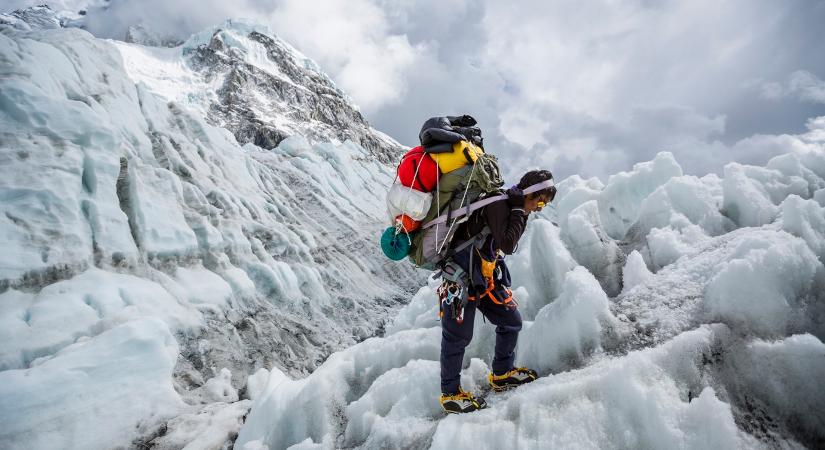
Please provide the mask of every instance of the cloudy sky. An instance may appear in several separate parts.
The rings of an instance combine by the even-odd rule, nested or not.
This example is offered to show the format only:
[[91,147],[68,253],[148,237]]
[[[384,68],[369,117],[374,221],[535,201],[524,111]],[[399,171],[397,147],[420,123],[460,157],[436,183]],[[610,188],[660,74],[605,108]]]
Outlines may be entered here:
[[[665,150],[672,151],[688,173],[720,172],[726,161],[760,163],[796,144],[810,119],[825,113],[825,1],[815,0],[596,0],[592,1],[394,0],[240,0],[232,2],[209,0],[112,0],[107,10],[89,10],[90,31],[104,37],[122,37],[127,26],[140,21],[166,34],[185,35],[233,17],[254,17],[315,60],[353,97],[372,124],[405,144],[415,146],[420,125],[430,115],[474,114],[485,132],[487,150],[499,154],[511,179],[528,167],[550,168],[560,179],[575,173],[603,178]],[[76,7],[79,0],[64,0],[55,6]],[[44,1],[11,0],[19,5]]]

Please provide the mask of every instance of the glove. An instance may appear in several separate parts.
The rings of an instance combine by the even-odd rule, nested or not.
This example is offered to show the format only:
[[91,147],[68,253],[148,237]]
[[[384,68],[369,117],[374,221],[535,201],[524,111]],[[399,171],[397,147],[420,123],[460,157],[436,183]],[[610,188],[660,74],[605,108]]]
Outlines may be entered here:
[[525,203],[525,196],[522,190],[518,186],[514,186],[509,189],[505,192],[508,196],[507,203],[512,208],[523,208]]

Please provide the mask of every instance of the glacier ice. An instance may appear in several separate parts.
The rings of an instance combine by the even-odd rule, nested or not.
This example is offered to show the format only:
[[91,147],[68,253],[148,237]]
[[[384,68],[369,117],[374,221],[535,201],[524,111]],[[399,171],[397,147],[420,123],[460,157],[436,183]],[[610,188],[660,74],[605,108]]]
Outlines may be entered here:
[[[113,328],[92,339],[77,342],[52,355],[36,361],[33,367],[0,371],[0,416],[0,441],[8,448],[106,448],[117,442],[129,442],[147,432],[154,422],[173,417],[185,406],[173,388],[171,375],[178,355],[178,345],[165,324],[157,319],[138,319]],[[74,413],[67,415],[67,408]]]
[[[507,260],[514,275],[514,295],[522,301],[526,320],[517,351],[517,363],[538,369],[545,376],[515,391],[486,396],[491,408],[473,414],[443,417],[437,410],[438,366],[435,354],[398,361],[399,345],[417,349],[421,342],[398,340],[412,332],[426,333],[433,348],[438,346],[436,280],[421,288],[387,328],[387,337],[359,344],[341,353],[341,359],[358,351],[374,355],[360,363],[373,366],[369,377],[349,378],[348,371],[330,364],[304,380],[278,383],[267,401],[257,400],[236,444],[241,448],[363,448],[419,446],[423,448],[543,448],[549,446],[585,448],[731,448],[816,446],[822,439],[823,410],[817,406],[818,390],[812,383],[824,375],[821,359],[825,273],[821,258],[823,208],[815,199],[823,180],[816,171],[819,151],[776,158],[765,169],[730,164],[724,176],[684,177],[673,159],[660,155],[661,174],[644,165],[623,176],[607,196],[605,187],[573,177],[558,184],[570,186],[571,192],[559,192],[560,203],[530,221],[519,251]],[[465,357],[462,386],[483,392],[494,339],[493,327],[477,318],[472,342]],[[291,420],[272,418],[309,389],[331,389],[316,377],[332,378],[349,386],[322,391],[330,400],[326,413],[295,426]],[[630,205],[625,216],[614,215],[610,225],[605,225],[602,208],[609,204]],[[292,433],[272,433],[278,424]]]
[[629,172],[624,172],[611,176],[607,184],[600,193],[598,202],[599,212],[605,233],[614,239],[622,239],[630,228],[636,221],[642,201],[657,188],[666,183],[670,178],[682,176],[682,170],[670,152],[661,152],[651,161],[634,165],[633,170]]
[[566,226],[562,228],[561,236],[566,246],[577,263],[585,267],[597,276],[605,290],[612,295],[616,295],[620,290],[620,269],[624,262],[624,256],[615,240],[608,235],[601,221],[601,216],[599,212],[599,204],[595,199],[582,204],[569,213],[565,221]]
[[806,200],[796,195],[790,195],[780,204],[782,229],[805,240],[809,248],[819,257],[820,261],[825,262],[825,207],[822,207],[813,200]]
[[781,232],[776,235],[749,236],[740,240],[732,250],[731,259],[715,267],[716,273],[707,283],[705,289],[705,309],[712,319],[733,322],[744,328],[749,328],[755,333],[772,337],[784,336],[794,328],[793,322],[807,320],[805,304],[816,296],[816,278],[825,275],[825,268],[802,239],[788,239]]
[[250,400],[243,400],[232,403],[226,403],[220,402],[212,403],[195,412],[180,414],[167,422],[165,434],[151,441],[152,448],[160,449],[191,449],[220,448],[227,442],[232,440],[242,425],[244,416],[248,412],[251,402]]
[[720,213],[721,204],[718,194],[720,190],[714,179],[701,179],[691,176],[673,177],[641,201],[638,217],[639,230],[643,235],[655,228],[662,228],[670,226],[680,228],[692,224],[698,226],[707,234],[711,236],[719,235],[732,230],[734,226],[731,221]]
[[562,241],[559,228],[547,220],[537,218],[531,222],[521,239],[519,245],[526,250],[521,252],[516,256],[509,258],[507,262],[515,285],[525,287],[527,295],[518,296],[519,308],[523,317],[531,320],[542,307],[554,301],[562,293],[562,286],[566,273],[575,267],[576,263]]
[[653,274],[649,271],[641,254],[634,249],[628,256],[622,272],[623,282],[622,293],[628,292],[638,285],[642,284],[650,280]]
[[[267,400],[256,402],[236,444],[238,448],[305,448],[317,444],[319,448],[356,447],[370,448],[405,446],[415,442],[429,442],[429,448],[536,448],[548,445],[589,448],[618,446],[625,447],[735,448],[749,442],[750,438],[737,429],[730,405],[719,399],[714,388],[703,384],[701,370],[703,357],[709,353],[716,338],[713,328],[701,328],[682,335],[663,346],[634,353],[622,358],[602,360],[584,369],[547,376],[514,392],[487,396],[490,409],[472,414],[442,418],[435,399],[438,393],[438,362],[433,358],[413,360],[403,366],[389,367],[380,361],[401,346],[416,347],[416,340],[399,341],[394,335],[391,342],[375,341],[368,345],[384,352],[372,352],[372,362],[380,373],[351,380],[338,368],[338,376],[323,384],[314,373],[305,382],[279,382]],[[473,359],[463,374],[462,383],[469,388],[478,387],[489,368],[478,359]],[[327,399],[329,409],[323,414],[310,402],[310,391]],[[303,404],[304,415],[289,414],[290,405]],[[319,371],[333,371],[333,366],[324,366]],[[351,387],[340,387],[349,381]]]
[[[521,366],[528,366],[541,373],[552,371],[561,371],[577,365],[586,354],[594,352],[601,346],[602,327],[612,327],[615,319],[609,310],[607,297],[592,274],[580,266],[567,273],[562,284],[562,294],[552,303],[542,308],[536,316],[532,325],[520,334],[516,365]],[[552,348],[546,343],[553,343]]]

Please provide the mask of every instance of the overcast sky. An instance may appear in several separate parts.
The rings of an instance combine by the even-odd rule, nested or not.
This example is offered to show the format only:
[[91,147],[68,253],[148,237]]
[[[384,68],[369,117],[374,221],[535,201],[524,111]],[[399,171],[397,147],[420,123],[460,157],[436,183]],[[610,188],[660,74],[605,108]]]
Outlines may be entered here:
[[[825,114],[825,0],[552,1],[380,0],[240,0],[233,2],[210,0],[113,0],[106,10],[89,10],[90,31],[100,36],[121,38],[127,26],[140,21],[163,33],[186,35],[228,18],[250,17],[269,25],[274,32],[316,60],[359,105],[371,124],[409,146],[416,145],[420,124],[431,115],[474,114],[485,132],[487,150],[499,155],[510,181],[527,168],[549,168],[560,179],[575,173],[605,177],[665,150],[672,151],[688,173],[718,172],[730,160],[762,164],[772,156],[788,150],[788,136],[805,132],[807,119]],[[62,0],[62,5],[72,7],[85,0]]]

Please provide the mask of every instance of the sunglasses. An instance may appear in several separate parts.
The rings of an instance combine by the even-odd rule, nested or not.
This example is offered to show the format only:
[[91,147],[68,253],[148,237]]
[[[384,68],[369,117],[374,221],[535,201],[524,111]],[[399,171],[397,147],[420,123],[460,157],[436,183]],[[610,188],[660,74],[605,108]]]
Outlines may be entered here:
[[546,203],[552,202],[555,197],[557,191],[555,186],[550,186],[552,187],[548,188],[547,202],[541,201],[537,201],[537,206],[538,208],[542,208],[546,206]]

